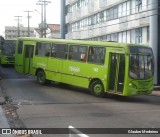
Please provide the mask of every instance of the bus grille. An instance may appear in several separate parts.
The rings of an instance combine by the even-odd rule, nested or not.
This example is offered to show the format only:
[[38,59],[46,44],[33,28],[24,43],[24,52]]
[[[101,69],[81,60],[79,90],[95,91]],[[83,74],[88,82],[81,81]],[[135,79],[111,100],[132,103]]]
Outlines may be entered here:
[[16,59],[13,57],[6,57],[6,60],[9,61],[14,61]]
[[148,90],[142,90],[144,91],[139,91],[136,93],[143,95],[148,94]]
[[139,88],[142,89],[146,89],[149,85],[150,87],[150,82],[139,82]]

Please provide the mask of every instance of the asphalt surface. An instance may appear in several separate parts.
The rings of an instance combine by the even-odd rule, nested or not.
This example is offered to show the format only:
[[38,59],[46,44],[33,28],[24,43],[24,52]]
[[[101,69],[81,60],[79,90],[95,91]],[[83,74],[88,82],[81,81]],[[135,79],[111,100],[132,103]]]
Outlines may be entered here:
[[[3,104],[5,104],[5,101],[8,99],[5,97],[5,93],[3,93],[4,90],[2,86],[1,85],[2,80],[1,82],[1,80],[6,79],[11,79],[13,78],[14,80],[15,76],[13,72],[13,76],[11,72],[10,74],[6,72],[2,72],[4,73],[3,77],[0,77],[0,103],[1,104],[0,109],[0,128],[5,128],[3,127],[7,128],[11,128],[10,127],[8,123],[7,119],[5,115],[5,111],[4,113],[2,108]],[[151,95],[152,96],[160,96],[160,88],[159,86],[155,86],[155,88]],[[25,77],[25,79],[27,78],[23,75],[16,75],[18,76],[17,79],[18,80],[22,80],[22,82]],[[5,135],[5,136],[0,134],[0,137],[13,137],[13,135]],[[47,104],[46,107],[46,111],[43,113],[47,112],[50,108],[47,108]],[[25,111],[25,108],[23,107],[19,109],[23,109],[21,110]],[[41,106],[37,106],[39,105],[35,106],[41,108]],[[55,105],[54,107],[55,109],[57,105]],[[26,111],[26,116],[27,114],[27,109]],[[24,103],[26,103],[25,101]],[[19,113],[21,113],[20,111]],[[25,115],[24,117],[26,117]],[[57,108],[58,110],[58,107]]]
[[[4,113],[2,109],[2,106],[1,105],[5,104],[6,98],[5,97],[5,93],[3,93],[3,89],[4,90],[0,84],[0,122],[1,124],[0,123],[0,128],[5,127],[5,128],[9,128],[9,125]],[[160,87],[156,86],[154,90],[150,96],[160,96]],[[0,83],[1,83],[2,78],[0,78]],[[0,136],[1,137],[1,134]]]

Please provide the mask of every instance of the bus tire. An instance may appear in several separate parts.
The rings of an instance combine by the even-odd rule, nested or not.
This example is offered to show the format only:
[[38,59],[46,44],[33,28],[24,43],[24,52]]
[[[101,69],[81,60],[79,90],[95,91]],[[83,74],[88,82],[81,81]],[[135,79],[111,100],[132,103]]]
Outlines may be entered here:
[[39,70],[37,73],[37,82],[42,85],[48,84],[47,83],[46,76],[44,71],[43,70]]
[[93,95],[97,97],[104,97],[105,94],[104,89],[103,83],[99,80],[96,80],[92,82],[90,87],[91,89],[92,96]]

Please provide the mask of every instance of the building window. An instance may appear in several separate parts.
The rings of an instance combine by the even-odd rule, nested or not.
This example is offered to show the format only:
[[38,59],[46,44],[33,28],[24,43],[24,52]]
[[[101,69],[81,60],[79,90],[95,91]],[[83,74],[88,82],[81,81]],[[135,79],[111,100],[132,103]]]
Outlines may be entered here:
[[93,18],[93,23],[94,25],[97,24],[97,15],[95,14]]
[[122,35],[123,35],[123,41],[121,42],[126,43],[127,41],[127,31],[124,31]]
[[126,2],[122,4],[122,16],[126,16],[127,14],[127,2]]
[[142,10],[142,0],[136,0],[136,12],[138,12]]
[[119,4],[118,9],[118,17],[121,17],[126,16],[130,14],[130,1],[126,1],[128,2],[125,2],[121,4]]
[[117,19],[118,17],[118,6],[115,6],[113,9],[113,15],[114,17],[112,18]]
[[113,8],[110,8],[109,13],[110,15],[109,20],[113,20],[113,16],[114,18],[113,13]]
[[106,10],[106,20],[107,22],[110,18],[110,15],[109,10]]
[[118,35],[118,42],[122,43],[126,43],[127,41],[127,31],[122,31],[124,32],[119,32]]
[[88,25],[91,26],[92,24],[92,17],[89,17],[88,20]]
[[104,12],[103,10],[100,14],[100,22],[103,22],[104,20]]
[[150,30],[149,29],[151,28],[147,27],[147,43],[149,43],[150,39],[149,33],[150,35]]
[[118,18],[118,6],[116,6],[111,8],[107,10],[106,11],[105,15],[106,17],[105,21],[106,20],[112,20]]
[[112,34],[111,35],[111,41],[118,41],[118,33],[114,33]]
[[107,40],[106,38],[107,41],[111,41],[111,35],[109,33],[107,36]]
[[142,43],[142,28],[137,28],[136,30],[135,28],[136,41],[136,43]]

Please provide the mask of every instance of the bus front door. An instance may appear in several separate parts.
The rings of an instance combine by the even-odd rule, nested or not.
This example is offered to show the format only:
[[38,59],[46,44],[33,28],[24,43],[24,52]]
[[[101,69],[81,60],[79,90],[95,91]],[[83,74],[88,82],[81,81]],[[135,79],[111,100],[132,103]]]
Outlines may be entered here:
[[33,55],[34,45],[25,45],[24,48],[25,46],[25,51],[24,64],[24,73],[27,74],[32,74],[32,69],[33,59]]
[[115,93],[115,92],[120,93],[122,94],[124,86],[124,82],[125,68],[125,55],[123,54],[115,53],[111,53],[110,60],[110,71],[109,86],[109,91]]

